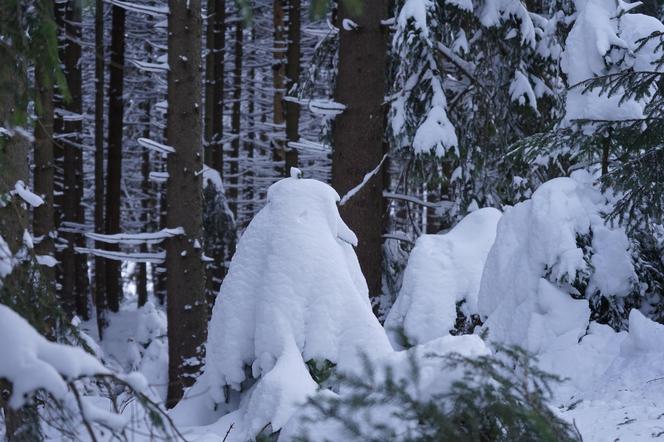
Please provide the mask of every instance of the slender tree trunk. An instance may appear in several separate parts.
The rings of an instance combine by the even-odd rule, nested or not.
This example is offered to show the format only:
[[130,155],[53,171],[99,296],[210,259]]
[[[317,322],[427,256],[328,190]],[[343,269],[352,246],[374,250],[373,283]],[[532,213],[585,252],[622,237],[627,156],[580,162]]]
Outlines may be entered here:
[[[334,96],[336,101],[346,105],[345,111],[335,119],[333,129],[334,150],[332,160],[332,186],[342,195],[361,182],[364,176],[379,165],[384,154],[383,134],[384,130],[384,97],[386,89],[386,64],[387,40],[380,23],[387,17],[387,0],[367,0],[362,5],[362,13],[353,16],[341,3],[339,20],[349,19],[358,24],[357,30],[340,29],[339,65]],[[358,237],[357,253],[360,265],[367,280],[370,296],[381,294],[381,278],[383,203],[383,173],[377,173],[340,210],[343,218]]]
[[237,203],[239,192],[239,163],[240,149],[241,115],[242,79],[243,35],[243,22],[239,19],[235,26],[234,59],[233,85],[231,126],[232,133],[234,137],[231,143],[231,154],[229,172],[230,172],[228,193],[229,203],[229,207],[237,219],[238,213]]
[[[149,226],[150,218],[150,202],[152,198],[150,190],[150,182],[149,178],[150,166],[150,153],[148,149],[144,149],[142,153],[141,170],[141,175],[142,179],[141,186],[142,193],[141,198],[141,213],[140,218],[144,231]],[[137,288],[137,303],[138,307],[142,307],[147,302],[148,296],[148,292],[147,288],[148,280],[147,263],[138,263]],[[142,106],[144,111],[143,121],[144,125],[143,134],[143,138],[150,138],[151,106],[150,101],[146,99]],[[145,243],[140,246],[140,252],[147,252],[149,247]]]
[[82,124],[82,84],[80,60],[81,56],[81,0],[69,0],[65,6],[65,18],[64,22],[65,42],[63,61],[69,92],[71,99],[64,103],[65,116],[63,126],[64,138],[63,142],[64,152],[63,174],[64,184],[63,207],[63,219],[67,224],[63,237],[66,241],[67,247],[63,254],[63,292],[68,310],[87,320],[89,315],[88,306],[87,262],[85,256],[76,254],[74,248],[84,240],[79,233],[74,233],[70,230],[80,230],[84,222],[84,213],[81,203],[83,189],[81,140]]
[[[123,113],[124,109],[123,92],[123,86],[125,39],[125,10],[115,5],[112,8],[112,28],[110,62],[109,96],[107,181],[106,192],[106,234],[120,233],[121,199],[122,144],[123,134]],[[108,308],[114,312],[118,312],[121,296],[120,271],[121,267],[119,261],[109,260],[106,263],[106,288]],[[107,250],[118,250],[118,244],[107,244]]]
[[[34,191],[43,198],[44,203],[34,209],[33,228],[35,239],[35,251],[37,255],[54,257],[54,242],[53,238],[55,234],[54,215],[54,149],[52,140],[54,112],[53,104],[54,86],[54,77],[52,71],[37,59],[35,69],[35,79],[37,119],[34,131],[35,140],[34,159]],[[42,266],[41,271],[48,290],[55,294],[55,278],[54,269],[49,266]]]
[[207,305],[205,297],[205,271],[202,259],[202,185],[200,172],[203,167],[202,137],[200,107],[200,93],[201,33],[200,0],[169,0],[168,35],[168,50],[169,56],[167,141],[176,151],[168,156],[167,211],[167,225],[171,228],[183,227],[184,234],[167,240],[166,247],[168,342],[169,340],[169,380],[166,406],[173,407],[182,396],[185,387],[191,385],[202,364],[207,330]]
[[285,144],[281,137],[281,129],[285,123],[284,102],[284,98],[286,67],[286,57],[287,47],[284,17],[284,2],[288,0],[273,0],[273,64],[272,68],[273,72],[273,118],[274,130],[279,133],[274,137],[273,156],[277,173],[283,175],[286,173],[283,168],[285,164]]
[[[288,40],[286,72],[287,78],[287,90],[289,94],[293,93],[292,89],[299,81],[301,66],[300,32],[301,16],[301,7],[300,0],[289,0]],[[286,133],[287,143],[299,141],[299,115],[300,111],[298,103],[289,101],[285,103],[286,121]],[[298,153],[297,149],[287,144],[285,154],[285,174],[287,177],[290,173],[290,167],[298,167]]]
[[[94,202],[95,200],[94,217],[95,232],[105,232],[104,217],[104,88],[105,84],[104,77],[104,11],[103,0],[95,0],[95,11],[95,144],[94,167],[95,187]],[[106,308],[106,289],[105,258],[95,257],[94,288],[98,330],[100,339],[103,338],[104,317]],[[104,244],[96,241],[95,246],[98,250],[103,248]]]
[[206,60],[206,87],[205,91],[206,101],[205,130],[205,138],[207,145],[205,151],[205,161],[208,166],[215,169],[223,176],[223,148],[221,141],[223,134],[223,110],[225,39],[225,0],[208,0],[208,20],[206,36],[207,55]]

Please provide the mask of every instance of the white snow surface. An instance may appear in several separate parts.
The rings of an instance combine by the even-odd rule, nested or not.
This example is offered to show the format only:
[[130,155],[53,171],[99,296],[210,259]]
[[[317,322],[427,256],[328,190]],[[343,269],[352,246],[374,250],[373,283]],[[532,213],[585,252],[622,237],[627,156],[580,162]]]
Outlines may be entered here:
[[477,300],[483,268],[490,249],[495,239],[496,228],[502,212],[494,208],[483,208],[470,213],[448,233],[423,235],[418,238],[415,247],[411,252],[405,272],[401,290],[385,321],[385,326],[394,348],[401,348],[401,333],[405,334],[410,344],[421,344],[448,334],[454,327],[457,316],[456,302],[466,301],[460,307],[466,316],[478,313]]

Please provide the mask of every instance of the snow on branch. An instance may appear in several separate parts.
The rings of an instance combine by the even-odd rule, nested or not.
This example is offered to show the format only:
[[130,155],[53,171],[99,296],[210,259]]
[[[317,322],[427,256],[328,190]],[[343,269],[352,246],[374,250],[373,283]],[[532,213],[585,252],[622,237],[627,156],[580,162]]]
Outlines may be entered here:
[[133,65],[140,70],[147,72],[151,72],[158,73],[167,72],[169,71],[169,67],[168,63],[154,63],[146,62],[138,60],[130,60]]
[[150,172],[149,175],[149,180],[158,183],[163,183],[167,181],[169,177],[169,176],[168,172]]
[[413,196],[383,191],[383,197],[390,199],[400,200],[420,205],[426,207],[435,209],[438,208],[447,208],[451,207],[455,204],[451,201],[428,202]]
[[165,145],[149,139],[141,137],[137,139],[138,144],[146,148],[163,154],[167,154],[174,153],[175,149],[171,146]]
[[311,112],[317,115],[321,115],[329,117],[333,117],[342,113],[346,109],[346,105],[330,100],[315,99],[310,101],[308,107]]
[[75,247],[75,251],[78,253],[89,254],[96,256],[118,261],[122,261],[159,264],[164,262],[165,258],[165,251],[155,252],[146,252],[130,253],[118,251],[112,251],[80,247]]
[[137,4],[129,2],[118,0],[106,0],[106,2],[119,7],[127,11],[137,12],[146,14],[154,17],[158,17],[164,15],[168,15],[169,11],[168,7],[164,6],[150,6],[141,4]]
[[86,237],[96,241],[113,244],[124,244],[128,245],[147,244],[156,244],[161,242],[165,239],[184,234],[184,229],[181,227],[170,229],[163,229],[157,232],[136,233],[132,234],[125,233],[111,234],[103,234],[90,232],[85,234]]
[[365,175],[361,183],[356,186],[347,192],[341,199],[338,206],[343,206],[349,200],[357,193],[361,190],[361,189],[372,177],[378,173],[388,155],[386,153],[382,158],[379,164],[371,171]]
[[32,207],[37,207],[41,206],[44,202],[42,198],[37,195],[33,193],[27,188],[22,180],[20,180],[15,183],[14,192],[16,194]]

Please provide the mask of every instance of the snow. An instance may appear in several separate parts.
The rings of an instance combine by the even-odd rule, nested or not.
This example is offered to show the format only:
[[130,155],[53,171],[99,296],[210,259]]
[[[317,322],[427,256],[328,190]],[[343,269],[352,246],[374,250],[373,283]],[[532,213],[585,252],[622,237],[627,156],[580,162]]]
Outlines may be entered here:
[[526,75],[520,71],[516,71],[514,78],[510,85],[509,90],[510,95],[513,101],[517,102],[522,105],[526,105],[526,98],[528,104],[537,112],[537,102],[535,93]]
[[42,198],[35,194],[30,191],[25,185],[26,184],[20,180],[15,183],[14,192],[32,207],[37,207],[41,206],[44,202]]
[[341,198],[339,202],[339,206],[342,206],[354,196],[358,192],[364,187],[369,180],[379,172],[388,155],[386,153],[379,163],[374,169],[369,172],[365,174],[361,182],[357,185],[351,189]]
[[7,403],[13,408],[21,407],[35,390],[44,389],[58,399],[64,399],[68,391],[67,382],[82,376],[110,373],[99,361],[81,349],[47,341],[21,317],[5,305],[0,304],[0,355],[0,377],[8,380],[12,385],[12,393]]
[[465,217],[449,233],[433,235],[423,235],[418,238],[414,248],[411,252],[399,296],[386,318],[385,326],[394,348],[402,348],[401,333],[404,334],[410,344],[421,344],[446,335],[454,328],[457,317],[457,303],[462,302],[461,310],[467,316],[478,313],[477,300],[483,268],[488,254],[496,236],[496,228],[502,212],[493,208],[483,208],[475,211]]
[[165,155],[176,152],[172,146],[165,145],[149,139],[147,138],[138,138],[137,141],[140,145],[146,148]]
[[85,236],[96,241],[113,244],[126,244],[131,245],[144,244],[157,244],[168,238],[184,234],[184,230],[181,226],[176,228],[164,229],[157,232],[133,233],[104,234],[89,232],[85,234]]
[[664,31],[664,25],[657,19],[641,14],[626,13],[621,15],[616,3],[602,0],[577,0],[576,5],[579,12],[576,20],[567,38],[561,58],[561,67],[568,78],[568,84],[573,87],[568,91],[566,101],[566,114],[562,124],[567,125],[578,119],[603,120],[614,121],[643,118],[647,99],[636,100],[632,99],[621,101],[623,94],[619,89],[613,96],[601,95],[599,89],[585,92],[583,87],[580,83],[591,78],[630,69],[641,71],[655,71],[653,63],[661,54],[661,48],[657,48],[657,39],[652,40],[640,50],[636,51],[641,39],[657,31]]
[[[610,231],[600,215],[607,202],[601,192],[592,186],[588,175],[578,172],[571,178],[558,178],[545,183],[535,191],[531,199],[506,210],[498,225],[495,242],[488,255],[478,294],[479,312],[486,321],[483,327],[488,330],[490,339],[508,344],[519,345],[533,352],[541,352],[556,339],[575,340],[582,336],[588,325],[590,312],[587,299],[573,299],[576,290],[571,285],[579,275],[594,274],[591,279],[597,287],[619,290],[629,284],[633,269],[627,255],[625,233],[619,230]],[[577,235],[585,235],[598,232],[597,244],[601,244],[597,255],[592,257],[600,266],[595,269],[584,260],[584,252],[577,244]],[[605,243],[610,237],[612,244]]]

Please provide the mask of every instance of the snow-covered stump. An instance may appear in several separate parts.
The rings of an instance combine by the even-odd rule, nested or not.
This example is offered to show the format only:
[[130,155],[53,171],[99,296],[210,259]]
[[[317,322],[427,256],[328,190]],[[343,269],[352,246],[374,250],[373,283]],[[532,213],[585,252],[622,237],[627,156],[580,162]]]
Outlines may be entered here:
[[294,178],[283,179],[269,188],[267,205],[258,213],[241,238],[216,302],[210,324],[205,372],[173,412],[175,419],[183,425],[214,424],[216,434],[234,424],[228,440],[248,440],[269,425],[274,432],[282,427],[296,410],[318,387],[307,367],[335,366],[337,370],[361,370],[362,354],[376,359],[392,352],[387,336],[372,312],[366,284],[353,249],[358,240],[341,219],[336,206],[340,196],[329,186],[319,181]]

